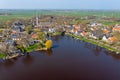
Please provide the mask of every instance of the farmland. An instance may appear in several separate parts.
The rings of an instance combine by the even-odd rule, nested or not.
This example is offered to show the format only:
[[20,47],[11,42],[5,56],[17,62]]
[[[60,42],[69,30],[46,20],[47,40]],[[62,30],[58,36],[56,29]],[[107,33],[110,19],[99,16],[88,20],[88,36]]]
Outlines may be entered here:
[[102,17],[106,16],[104,17],[109,17],[120,18],[120,11],[114,11],[110,10],[112,11],[108,10],[109,11],[101,10],[0,10],[0,13],[6,14],[9,13],[12,15],[0,15],[0,22],[3,22],[7,20],[14,19],[29,18],[30,18],[36,15],[36,14],[39,15],[51,15],[64,16],[62,15],[66,16],[79,17],[93,16]]

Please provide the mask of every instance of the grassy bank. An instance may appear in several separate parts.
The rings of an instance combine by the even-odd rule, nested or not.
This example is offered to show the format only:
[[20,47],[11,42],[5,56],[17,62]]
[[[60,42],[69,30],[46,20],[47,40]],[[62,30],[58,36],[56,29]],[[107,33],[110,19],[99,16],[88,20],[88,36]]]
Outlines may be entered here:
[[27,52],[31,52],[35,50],[36,50],[36,47],[37,49],[40,45],[40,43],[38,44],[32,45],[27,48],[25,48],[26,53]]
[[43,48],[44,47],[44,43],[39,43],[32,45],[26,48],[24,48],[25,53],[26,52],[30,52],[34,51],[39,48]]
[[0,53],[0,59],[6,57],[7,55],[3,53]]
[[79,39],[86,42],[91,43],[98,46],[102,47],[108,50],[113,52],[120,53],[120,51],[114,48],[109,45],[99,41],[91,39],[88,39],[84,37],[78,36],[71,34],[66,34],[67,36],[71,36],[71,37]]
[[[37,43],[39,44],[35,44],[30,46],[26,48],[21,47],[23,48],[18,48],[21,49],[23,53],[26,52],[30,52],[34,51],[39,47],[41,47],[41,43]],[[4,58],[8,55],[7,54],[3,53],[0,53],[0,59]]]

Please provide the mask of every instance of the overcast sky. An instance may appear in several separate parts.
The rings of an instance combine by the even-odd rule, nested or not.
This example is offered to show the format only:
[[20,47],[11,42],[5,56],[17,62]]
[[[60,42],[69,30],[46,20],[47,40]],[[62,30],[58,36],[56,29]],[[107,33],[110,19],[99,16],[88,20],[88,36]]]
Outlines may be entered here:
[[0,9],[120,9],[120,0],[0,0]]

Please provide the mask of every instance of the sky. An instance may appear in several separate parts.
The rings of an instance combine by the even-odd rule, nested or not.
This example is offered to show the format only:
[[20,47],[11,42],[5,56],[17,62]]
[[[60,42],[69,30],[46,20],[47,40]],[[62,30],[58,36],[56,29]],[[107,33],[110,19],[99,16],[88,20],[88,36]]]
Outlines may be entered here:
[[0,0],[0,9],[113,9],[111,10],[116,9],[120,9],[120,0]]

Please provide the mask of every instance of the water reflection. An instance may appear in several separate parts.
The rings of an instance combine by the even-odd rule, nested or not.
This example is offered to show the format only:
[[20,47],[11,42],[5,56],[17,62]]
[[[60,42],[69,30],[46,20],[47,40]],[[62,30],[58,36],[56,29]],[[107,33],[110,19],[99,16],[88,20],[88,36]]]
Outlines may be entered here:
[[14,59],[6,60],[3,62],[3,66],[6,68],[10,68],[10,67],[14,66],[14,65],[17,60],[17,58]]
[[54,48],[58,48],[60,46],[56,45],[54,45],[53,44],[52,49]]
[[92,50],[95,55],[95,56],[99,56],[102,51],[102,48],[98,46],[85,42],[85,45],[84,46],[89,49]]
[[119,60],[120,60],[120,54],[116,54],[115,52],[111,52],[111,51],[106,50],[104,51],[107,56],[109,56],[109,55],[113,57],[114,59]]
[[53,54],[53,50],[51,49],[44,52],[48,55],[46,56],[52,56]]
[[62,38],[63,40],[64,36],[57,35],[51,38],[53,41],[59,42]]
[[28,64],[26,65],[31,65],[33,63],[34,59],[30,54],[28,54],[24,56],[22,60],[22,61],[25,65]]
[[56,41],[58,41],[60,37],[57,35],[54,37],[55,42]]
[[[104,48],[94,45],[90,43],[84,42],[84,47],[89,49],[92,50],[95,55],[95,56],[99,56],[101,52],[102,52]],[[108,56],[112,56],[114,59],[119,60],[120,60],[120,54],[116,54],[116,53],[105,49],[104,53]]]
[[53,54],[53,50],[51,49],[44,51],[40,51],[38,52],[43,53],[47,55],[48,56],[52,56]]

